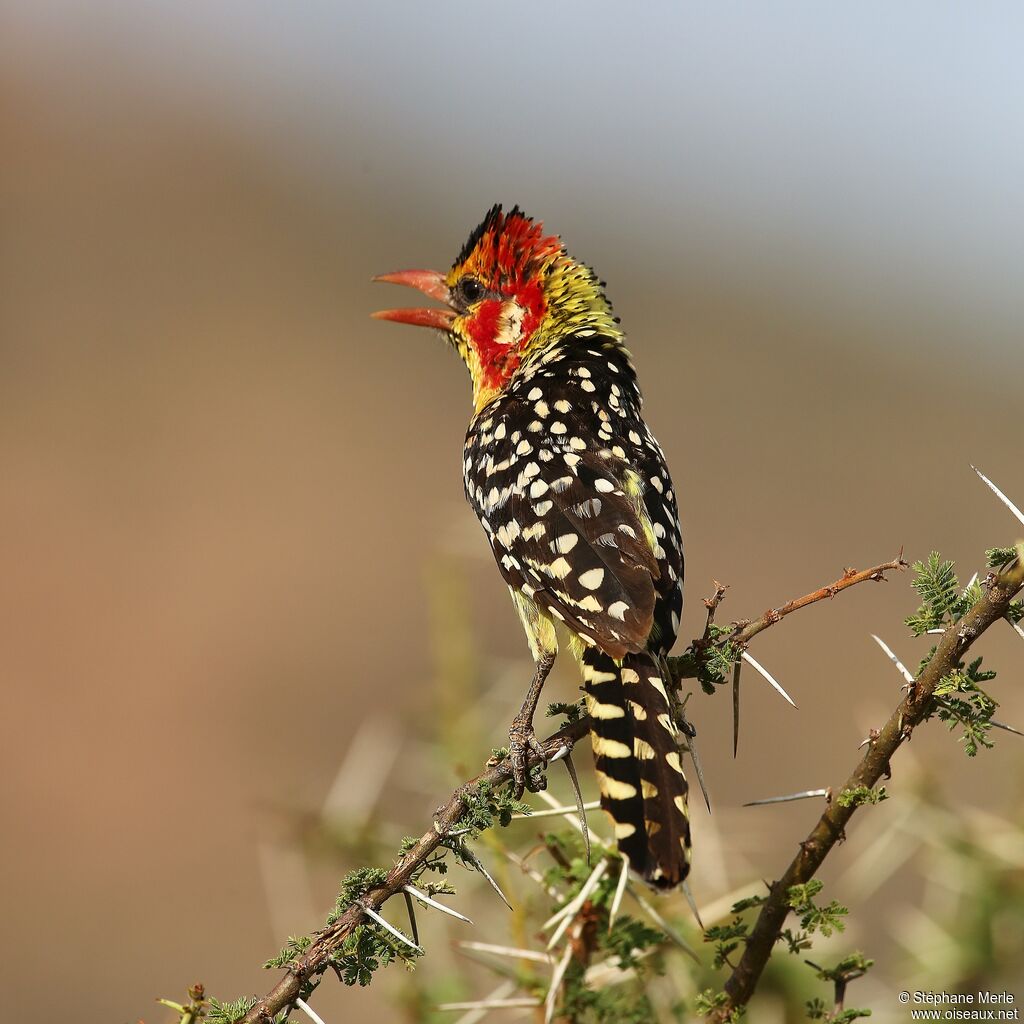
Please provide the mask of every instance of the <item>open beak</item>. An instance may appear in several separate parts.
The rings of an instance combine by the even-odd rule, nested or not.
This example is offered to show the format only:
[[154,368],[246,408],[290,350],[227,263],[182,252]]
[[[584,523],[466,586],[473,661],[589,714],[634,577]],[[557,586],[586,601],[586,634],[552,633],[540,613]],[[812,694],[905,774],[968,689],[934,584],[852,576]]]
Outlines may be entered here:
[[[373,278],[374,281],[403,285],[414,288],[431,298],[447,304],[450,299],[450,293],[443,274],[429,270],[407,270],[380,275]],[[383,310],[372,313],[373,318],[449,331],[457,312],[450,307],[445,309],[433,308],[416,308]]]

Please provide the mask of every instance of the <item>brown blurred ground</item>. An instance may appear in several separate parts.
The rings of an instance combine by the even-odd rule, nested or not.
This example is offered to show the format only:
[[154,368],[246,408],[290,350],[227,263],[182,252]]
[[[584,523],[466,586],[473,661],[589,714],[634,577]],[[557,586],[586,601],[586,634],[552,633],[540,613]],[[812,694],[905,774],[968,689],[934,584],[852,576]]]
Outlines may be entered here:
[[[429,191],[395,199],[357,171],[323,191],[292,178],[243,132],[145,93],[106,91],[89,103],[11,74],[0,80],[3,245],[0,269],[0,545],[0,639],[7,738],[4,747],[5,962],[18,978],[4,1005],[10,1020],[159,1020],[151,1001],[199,977],[224,997],[266,986],[258,965],[282,941],[270,926],[256,849],[268,805],[320,806],[358,721],[395,707],[412,730],[431,707],[424,569],[439,553],[456,551],[478,597],[472,612],[481,650],[528,664],[518,625],[460,494],[459,453],[469,406],[465,375],[438,343],[366,320],[381,300],[368,278],[397,265],[448,261],[482,210],[468,207],[458,224],[429,219]],[[637,273],[642,237],[613,252],[590,249],[632,337],[651,420],[669,456],[683,502],[689,586],[684,636],[697,631],[712,576],[732,584],[726,614],[747,615],[831,579],[845,567],[938,549],[975,567],[985,545],[1011,540],[1013,524],[968,470],[973,460],[1020,499],[1024,488],[994,358],[974,349],[962,326],[929,310],[831,304],[808,279],[785,301],[745,271],[710,277],[697,250],[686,265]],[[862,736],[895,702],[898,682],[866,634],[880,631],[913,665],[920,651],[898,624],[914,602],[904,579],[884,587],[862,588],[773,631],[756,652],[800,702],[799,717],[751,680],[740,759],[731,760],[726,701],[698,703],[703,751],[718,807],[841,779]],[[1020,787],[1021,753],[1008,741],[967,770],[949,738],[932,729],[914,740],[914,751],[964,803],[999,806]],[[743,837],[766,876],[781,867],[813,812],[802,806],[776,811],[761,850],[755,821]],[[1024,721],[1024,705],[1012,670],[1021,642],[1003,629],[983,647],[1002,668],[1003,718]],[[323,1010],[387,1020],[378,996],[331,987]],[[882,935],[887,909],[879,902],[859,910]],[[560,229],[558,208],[531,210]]]

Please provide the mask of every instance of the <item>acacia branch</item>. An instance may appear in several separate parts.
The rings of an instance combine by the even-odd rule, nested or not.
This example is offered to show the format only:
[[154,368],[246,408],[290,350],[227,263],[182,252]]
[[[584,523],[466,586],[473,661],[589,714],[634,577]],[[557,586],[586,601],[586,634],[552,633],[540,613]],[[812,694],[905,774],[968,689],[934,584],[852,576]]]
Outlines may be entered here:
[[[242,1024],[267,1024],[278,1012],[293,1005],[307,983],[319,976],[330,964],[330,959],[359,924],[365,921],[365,907],[377,912],[389,898],[401,893],[428,859],[456,829],[460,820],[468,808],[468,799],[480,792],[482,786],[497,787],[512,778],[511,758],[505,758],[459,788],[435,814],[432,827],[400,858],[388,873],[385,882],[350,907],[331,925],[322,931],[307,951],[292,962],[287,973],[272,990],[254,1004],[242,1020]],[[589,717],[567,724],[540,744],[550,761],[589,732]],[[529,769],[543,762],[535,753],[529,752]]]
[[779,607],[770,609],[754,621],[736,623],[738,629],[728,638],[732,643],[745,645],[756,635],[793,612],[825,599],[830,599],[848,588],[866,581],[884,582],[888,579],[884,574],[889,571],[901,571],[907,567],[901,548],[898,558],[866,570],[860,571],[849,568],[845,570],[843,576],[831,583],[801,597],[794,599]]
[[[267,1024],[282,1010],[293,1007],[304,991],[331,966],[332,958],[359,924],[366,922],[366,909],[378,913],[385,902],[404,891],[434,852],[453,835],[472,800],[485,787],[495,788],[508,781],[512,776],[511,759],[505,758],[457,789],[435,813],[433,824],[396,862],[381,885],[365,893],[363,897],[344,911],[339,918],[319,933],[308,949],[291,962],[284,977],[246,1013],[240,1024]],[[768,612],[755,621],[737,623],[735,631],[715,642],[720,645],[730,642],[745,645],[754,636],[792,612],[867,580],[883,580],[885,572],[906,567],[901,557],[859,573],[849,569],[840,580]],[[570,751],[575,743],[589,732],[589,717],[583,717],[550,735],[541,745],[549,761],[564,751]],[[528,769],[540,764],[542,759],[530,751]],[[716,583],[715,607],[721,600],[725,589]],[[709,623],[714,607],[709,603]]]
[[[940,638],[934,654],[910,687],[907,696],[894,711],[840,791],[852,791],[862,787],[872,788],[884,776],[888,777],[890,761],[901,744],[910,738],[913,729],[932,712],[936,687],[942,679],[956,668],[972,645],[992,624],[1007,615],[1010,603],[1024,585],[1024,561],[1020,560],[1002,572],[987,579],[982,596],[964,617],[948,626]],[[769,895],[747,940],[743,955],[725,985],[727,1000],[713,1011],[710,1020],[723,1023],[748,1002],[770,957],[789,912],[788,895],[790,888],[811,880],[834,845],[844,837],[844,829],[856,810],[855,802],[844,806],[837,800],[830,803],[810,833],[800,844],[799,851],[780,879],[771,885]]]

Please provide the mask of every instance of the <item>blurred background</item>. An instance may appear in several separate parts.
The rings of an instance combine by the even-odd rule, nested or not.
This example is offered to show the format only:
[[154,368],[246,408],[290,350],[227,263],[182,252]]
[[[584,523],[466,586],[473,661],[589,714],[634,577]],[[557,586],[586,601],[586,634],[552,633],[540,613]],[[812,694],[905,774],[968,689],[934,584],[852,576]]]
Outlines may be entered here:
[[[1021,531],[969,469],[974,462],[1022,504],[1020,430],[1024,136],[1023,16],[1015,5],[646,4],[475,5],[12,2],[0,8],[0,658],[4,714],[3,823],[5,1014],[13,1020],[164,1021],[153,1001],[199,980],[223,999],[268,988],[259,966],[287,936],[317,926],[348,863],[305,837],[303,822],[336,813],[379,822],[390,847],[503,740],[531,668],[519,624],[460,488],[461,441],[471,411],[468,378],[439,340],[367,319],[396,295],[369,283],[373,274],[409,266],[446,267],[492,202],[519,203],[600,272],[631,339],[652,424],[669,456],[681,501],[688,560],[683,638],[700,632],[713,577],[732,585],[721,616],[751,616],[861,566],[938,549],[971,576],[989,545],[1010,543]],[[739,759],[732,760],[729,698],[695,696],[692,706],[716,814],[696,810],[694,895],[703,906],[737,886],[778,875],[820,810],[808,803],[742,810],[744,800],[842,782],[864,737],[897,703],[900,678],[868,636],[879,632],[912,668],[927,649],[901,623],[916,604],[906,575],[804,612],[759,639],[754,652],[796,698],[795,713],[748,673]],[[995,907],[1021,906],[1024,870],[1002,847],[966,868],[920,840],[940,813],[950,840],[1006,835],[1021,819],[1024,745],[1008,734],[971,763],[937,724],[900,753],[887,805],[866,811],[825,869],[826,895],[854,905],[841,949],[862,948],[880,964],[850,1001],[902,1020],[894,995],[916,978],[941,988],[965,931],[959,887],[981,877]],[[398,991],[404,980],[381,976],[368,992],[325,983],[316,1005],[329,1021],[419,1019]],[[1020,979],[1021,916],[977,915],[975,979]],[[996,627],[979,649],[998,669],[999,718],[1022,725],[1021,638]],[[548,696],[572,700],[577,680],[564,658]],[[455,706],[475,716],[457,744],[450,734]],[[897,844],[867,860],[868,840],[885,832]],[[781,1020],[785,1009],[768,999],[751,1019]]]

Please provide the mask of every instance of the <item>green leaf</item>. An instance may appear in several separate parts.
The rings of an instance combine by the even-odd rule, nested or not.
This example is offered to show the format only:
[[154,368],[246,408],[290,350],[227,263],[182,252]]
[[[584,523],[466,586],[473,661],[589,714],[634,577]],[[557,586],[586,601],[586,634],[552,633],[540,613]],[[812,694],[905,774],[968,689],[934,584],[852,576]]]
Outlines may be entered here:
[[1014,560],[1017,555],[1016,549],[1012,547],[996,547],[986,550],[986,564],[988,568],[1000,569]]
[[888,798],[885,787],[874,788],[865,786],[859,786],[853,789],[844,790],[837,796],[837,803],[841,806],[846,807],[880,803]]
[[922,635],[930,629],[941,627],[961,615],[962,597],[952,561],[943,561],[937,552],[932,552],[926,562],[916,561],[913,566],[915,577],[911,584],[922,597],[922,604],[916,613],[908,617],[905,621],[915,635]]

